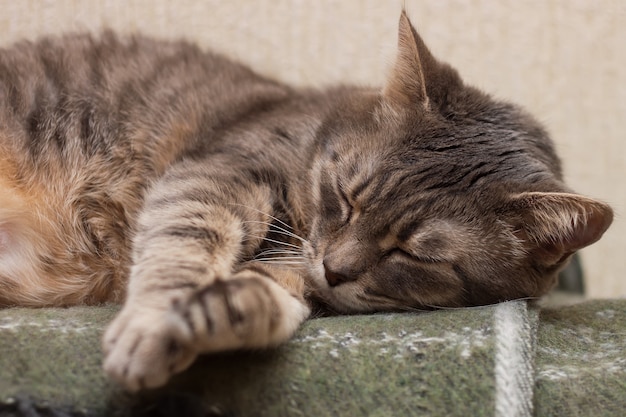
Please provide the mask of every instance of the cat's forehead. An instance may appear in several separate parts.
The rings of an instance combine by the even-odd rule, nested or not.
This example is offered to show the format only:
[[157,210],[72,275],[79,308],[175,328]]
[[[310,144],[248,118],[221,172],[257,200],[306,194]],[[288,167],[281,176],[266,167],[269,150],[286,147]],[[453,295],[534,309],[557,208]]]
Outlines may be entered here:
[[[378,212],[401,207],[408,211],[425,210],[458,212],[475,206],[480,211],[487,204],[498,202],[491,190],[505,188],[512,192],[548,190],[560,176],[560,167],[550,139],[539,123],[516,106],[486,99],[477,104],[467,105],[459,104],[447,113],[417,113],[409,118],[379,117],[367,124],[347,123],[335,131],[339,140],[328,142],[335,175],[344,192],[359,206]],[[459,200],[466,206],[457,208]]]

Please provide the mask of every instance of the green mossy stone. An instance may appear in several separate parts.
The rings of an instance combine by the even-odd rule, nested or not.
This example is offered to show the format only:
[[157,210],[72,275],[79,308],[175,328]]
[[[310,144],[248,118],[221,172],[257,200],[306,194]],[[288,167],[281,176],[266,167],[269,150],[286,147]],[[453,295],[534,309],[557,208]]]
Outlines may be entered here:
[[[273,350],[229,353],[201,357],[189,370],[175,377],[167,387],[133,396],[125,393],[105,378],[101,370],[101,334],[117,311],[117,306],[60,309],[0,309],[0,416],[27,415],[17,406],[24,403],[46,416],[47,410],[58,410],[73,415],[113,416],[320,416],[494,416],[496,385],[494,369],[496,347],[494,319],[497,307],[490,307],[409,314],[384,314],[319,318],[308,321],[288,344]],[[626,407],[626,300],[616,301],[594,301],[567,307],[529,310],[529,331],[536,331],[534,363],[536,385],[533,398],[536,416],[622,416]]]
[[540,416],[598,416],[626,416],[626,301],[615,301],[593,301],[556,309],[546,309],[541,312],[537,337],[535,402],[535,415]]
[[[444,416],[463,415],[492,415],[494,386],[493,371],[492,309],[486,308],[468,312],[450,311],[422,314],[402,314],[322,318],[307,322],[292,341],[281,348],[269,352],[241,353],[206,357],[188,373],[177,378],[172,385],[184,392],[196,392],[216,409],[238,416],[321,416],[358,415],[379,416],[402,415]],[[473,320],[473,326],[468,327],[468,319]]]
[[327,416],[350,415],[386,416],[396,415],[451,416],[477,416],[493,414],[494,377],[492,373],[494,356],[493,327],[493,307],[414,314],[389,314],[319,318],[308,321],[291,341],[280,348],[266,351],[229,353],[202,357],[187,371],[176,377],[166,388],[132,396],[123,393],[101,373],[101,333],[117,311],[116,307],[62,309],[12,309],[0,311],[0,373],[0,401],[10,405],[17,398],[29,398],[36,406],[83,412],[90,415],[130,415],[169,403],[198,409],[211,415],[257,416]]
[[29,398],[43,406],[57,407],[78,410],[87,410],[101,408],[102,395],[116,389],[103,377],[100,364],[102,356],[100,345],[100,338],[106,324],[114,317],[117,307],[78,307],[66,309],[24,309],[20,308],[0,310],[0,393],[0,403],[12,403],[17,398]]

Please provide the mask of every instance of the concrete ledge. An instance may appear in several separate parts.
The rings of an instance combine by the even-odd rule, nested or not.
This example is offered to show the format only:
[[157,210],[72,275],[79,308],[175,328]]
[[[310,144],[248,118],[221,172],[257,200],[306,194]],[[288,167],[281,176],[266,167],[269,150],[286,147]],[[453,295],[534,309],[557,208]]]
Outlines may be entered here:
[[17,415],[125,415],[284,416],[440,416],[621,415],[626,406],[626,304],[624,300],[589,303],[549,310],[528,307],[524,301],[486,307],[411,314],[389,314],[320,318],[308,321],[292,341],[278,349],[252,352],[238,352],[202,357],[189,370],[178,376],[165,388],[133,396],[128,395],[106,379],[101,371],[100,336],[118,308],[114,307],[55,309],[9,309],[0,311],[0,416]]

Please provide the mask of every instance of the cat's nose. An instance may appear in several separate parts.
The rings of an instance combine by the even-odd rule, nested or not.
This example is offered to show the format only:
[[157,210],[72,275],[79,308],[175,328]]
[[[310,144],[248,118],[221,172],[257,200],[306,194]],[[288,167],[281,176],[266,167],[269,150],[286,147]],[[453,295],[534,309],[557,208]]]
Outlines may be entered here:
[[328,267],[327,263],[323,262],[325,273],[325,277],[328,283],[332,288],[343,283],[351,281],[355,279],[338,271],[335,271]]

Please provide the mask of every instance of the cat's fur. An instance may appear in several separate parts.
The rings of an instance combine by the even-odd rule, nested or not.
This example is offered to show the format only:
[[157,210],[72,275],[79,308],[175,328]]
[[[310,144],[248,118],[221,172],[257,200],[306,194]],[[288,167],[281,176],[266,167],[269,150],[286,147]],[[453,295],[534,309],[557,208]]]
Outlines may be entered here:
[[477,305],[545,294],[572,253],[598,239],[611,223],[612,211],[606,204],[572,193],[562,182],[560,164],[545,130],[519,107],[495,100],[462,82],[453,68],[433,58],[403,12],[400,20],[398,58],[384,89],[340,87],[323,90],[298,90],[265,78],[240,65],[186,43],[170,43],[137,37],[123,40],[108,32],[98,38],[78,35],[21,43],[0,53],[0,305],[51,306],[124,301],[124,307],[104,336],[105,371],[130,389],[162,385],[174,373],[184,369],[200,352],[272,346],[287,340],[309,313],[314,299],[336,312],[363,312]]

